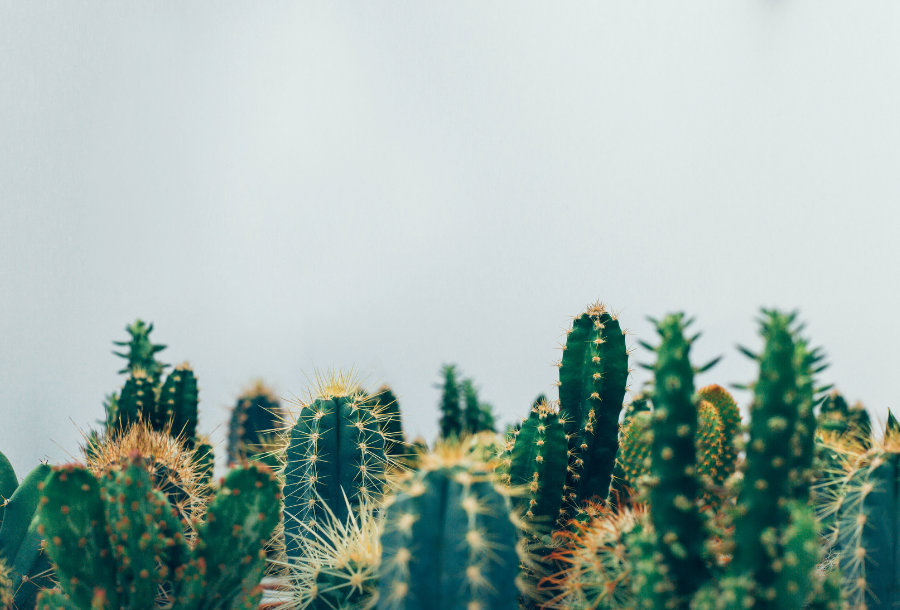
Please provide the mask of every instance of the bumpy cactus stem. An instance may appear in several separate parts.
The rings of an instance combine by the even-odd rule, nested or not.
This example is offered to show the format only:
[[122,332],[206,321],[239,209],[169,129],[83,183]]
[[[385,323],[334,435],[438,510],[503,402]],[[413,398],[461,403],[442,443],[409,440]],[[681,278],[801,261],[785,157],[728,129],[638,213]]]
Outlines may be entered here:
[[783,578],[780,574],[786,562],[786,552],[782,539],[792,522],[791,506],[797,489],[790,475],[791,464],[804,456],[794,456],[792,442],[804,397],[798,383],[801,372],[797,370],[794,323],[796,315],[764,310],[761,332],[765,340],[765,347],[758,359],[760,368],[759,379],[753,386],[754,400],[751,406],[750,434],[742,488],[737,500],[737,515],[734,534],[736,549],[733,565],[736,572],[753,578],[756,583],[756,608],[777,607],[775,601]]
[[680,313],[668,316],[656,325],[663,342],[656,348],[657,361],[654,367],[652,464],[653,479],[650,488],[651,518],[657,534],[657,547],[669,569],[668,576],[674,584],[675,599],[687,600],[712,576],[704,559],[704,521],[697,507],[697,501],[701,491],[697,481],[697,453],[695,435],[698,427],[697,408],[694,402],[694,372],[689,357],[693,340],[685,337],[684,331],[688,324]]
[[612,315],[602,303],[595,303],[575,319],[567,337],[562,358],[559,364],[559,389],[560,411],[567,421],[570,455],[570,470],[567,482],[567,494],[577,508],[585,501],[592,498],[603,499],[608,495],[618,446],[618,421],[626,388],[628,373],[628,354],[623,331],[616,316]]
[[277,458],[272,454],[273,442],[278,430],[284,429],[288,421],[287,415],[274,393],[263,382],[258,380],[239,397],[232,413],[229,427],[227,448],[229,464],[238,464],[245,460],[255,460],[260,459],[272,467],[277,466]]
[[628,405],[619,435],[619,444],[609,500],[616,503],[627,503],[638,490],[642,478],[650,474],[652,434],[651,429],[651,414],[647,396],[641,395]]
[[424,456],[422,469],[414,475],[401,492],[388,503],[383,544],[383,566],[378,607],[383,610],[515,610],[518,606],[516,580],[519,562],[516,551],[517,532],[511,520],[508,499],[497,490],[484,463],[470,461],[458,447],[438,449],[437,453]]
[[157,353],[165,349],[165,345],[153,344],[149,336],[153,329],[153,323],[147,324],[139,319],[125,329],[131,336],[131,340],[124,342],[114,342],[115,345],[128,348],[128,352],[112,352],[116,355],[126,359],[128,363],[126,367],[122,369],[119,373],[132,373],[137,369],[144,371],[154,384],[158,381],[162,373],[169,365],[158,362],[155,357]]
[[157,415],[153,423],[155,428],[160,429],[165,426],[171,426],[172,433],[186,439],[192,446],[195,440],[198,418],[198,390],[196,377],[188,363],[182,363],[167,378],[161,389],[157,409]]
[[43,539],[37,530],[35,516],[40,496],[40,488],[51,470],[50,466],[42,464],[33,469],[11,496],[6,504],[2,526],[0,530],[0,561],[8,567],[12,605],[8,607],[18,610],[26,610],[34,607],[36,596],[40,588],[51,586],[53,580],[49,560],[42,548]]
[[533,408],[529,418],[524,421],[521,428],[516,434],[514,443],[509,458],[507,481],[511,486],[523,489],[521,495],[516,497],[514,502],[522,511],[526,519],[534,524],[536,530],[547,534],[561,516],[567,467],[567,443],[563,423],[560,419],[556,406],[547,401]]
[[738,449],[736,445],[741,429],[741,418],[739,409],[736,402],[730,393],[719,385],[713,384],[700,389],[698,393],[699,397],[713,406],[717,413],[722,426],[721,435],[721,449],[719,455],[719,466],[713,479],[714,484],[718,486],[724,485],[728,478],[736,472],[738,459]]
[[52,610],[61,608],[82,610],[123,609],[135,610],[155,607],[161,594],[164,607],[180,610],[248,609],[256,606],[262,593],[258,587],[265,565],[264,544],[280,518],[278,483],[273,473],[265,467],[254,465],[229,472],[209,508],[207,520],[199,527],[195,549],[188,548],[181,524],[161,493],[154,490],[142,456],[136,451],[122,470],[112,469],[104,475],[102,487],[89,471],[73,464],[55,469],[44,485],[39,519],[62,592],[44,592],[38,598],[38,608]]
[[285,473],[285,531],[288,556],[295,557],[301,553],[300,538],[309,535],[309,529],[326,522],[328,509],[342,522],[348,517],[344,494],[354,505],[365,499],[380,497],[385,473],[389,460],[385,452],[385,440],[381,424],[384,417],[381,406],[368,406],[366,396],[349,377],[335,376],[332,381],[316,391],[317,398],[302,406],[296,423],[291,430]]

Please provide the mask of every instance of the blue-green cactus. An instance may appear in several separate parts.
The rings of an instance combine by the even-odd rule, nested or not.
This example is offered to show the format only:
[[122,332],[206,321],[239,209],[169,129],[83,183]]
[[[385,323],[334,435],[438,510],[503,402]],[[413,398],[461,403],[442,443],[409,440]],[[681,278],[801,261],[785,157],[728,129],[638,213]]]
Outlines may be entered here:
[[[40,495],[40,487],[50,472],[50,466],[42,464],[34,468],[8,498],[3,509],[3,519],[0,528],[0,561],[9,568],[10,590],[13,597],[10,608],[17,610],[25,610],[34,608],[37,594],[40,589],[51,585],[53,581],[52,570],[48,559],[42,548],[43,539],[37,530],[37,524],[35,517]],[[0,462],[7,461],[0,453]]]
[[497,491],[485,464],[467,458],[460,448],[437,448],[435,454],[424,455],[422,469],[415,473],[400,492],[389,501],[385,510],[385,530],[382,537],[383,555],[378,608],[384,610],[512,610],[518,608],[516,579],[518,571],[517,532],[511,519],[508,498]]
[[287,552],[290,557],[298,557],[302,550],[300,539],[310,535],[318,523],[326,523],[329,510],[340,523],[346,520],[348,513],[346,498],[352,506],[363,500],[379,498],[383,491],[385,473],[390,469],[391,460],[386,452],[383,426],[384,412],[379,405],[371,406],[366,394],[358,389],[351,377],[338,375],[316,391],[316,398],[302,406],[290,434],[285,471],[285,531]]

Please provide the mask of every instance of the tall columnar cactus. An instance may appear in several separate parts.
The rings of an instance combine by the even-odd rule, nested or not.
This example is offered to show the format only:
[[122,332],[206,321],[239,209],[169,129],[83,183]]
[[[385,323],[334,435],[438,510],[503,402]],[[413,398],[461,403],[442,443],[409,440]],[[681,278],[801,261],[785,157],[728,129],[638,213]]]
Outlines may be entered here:
[[595,303],[575,319],[566,339],[562,358],[559,363],[559,390],[560,412],[566,418],[570,453],[570,469],[567,481],[567,494],[577,509],[585,500],[607,498],[618,446],[619,417],[628,379],[628,356],[624,333],[616,316],[612,315],[602,303]]
[[168,376],[161,388],[154,420],[154,427],[160,429],[165,426],[171,426],[172,434],[183,437],[190,445],[194,444],[196,438],[198,418],[198,404],[199,400],[197,380],[189,364],[183,363],[175,368]]
[[[10,604],[2,607],[17,610],[25,610],[34,608],[37,594],[41,588],[52,586],[52,570],[48,559],[42,548],[43,537],[37,532],[37,523],[34,519],[40,495],[40,487],[51,470],[50,466],[42,464],[34,468],[23,481],[7,498],[3,511],[3,519],[0,528],[0,562],[7,567],[8,586],[11,599]],[[7,460],[0,453],[0,463]]]
[[508,498],[499,493],[485,464],[468,458],[459,447],[445,448],[423,457],[423,466],[388,503],[385,512],[385,528],[382,538],[383,556],[378,607],[383,610],[513,610],[518,608],[516,578],[520,561],[516,553],[517,531],[511,519]]
[[560,418],[556,405],[549,402],[544,402],[532,408],[531,414],[523,423],[521,429],[517,431],[512,447],[503,457],[503,471],[502,480],[513,488],[519,488],[521,492],[515,495],[514,502],[537,533],[548,534],[556,525],[563,511],[564,491],[567,468],[567,442],[563,422]]
[[[668,578],[674,585],[674,600],[688,600],[711,576],[705,557],[705,541],[704,522],[697,505],[701,492],[697,477],[697,453],[695,437],[698,426],[697,406],[694,401],[694,369],[690,361],[690,352],[694,339],[685,337],[684,330],[690,323],[680,313],[669,315],[656,325],[662,341],[658,347],[646,346],[656,352],[657,360],[653,368],[654,378],[652,401],[654,407],[652,426],[653,438],[651,450],[652,472],[649,495],[652,522],[657,533],[656,547],[666,565]],[[715,361],[702,369],[709,368]]]
[[272,453],[275,438],[279,430],[284,429],[288,421],[287,415],[280,402],[271,390],[259,379],[239,397],[231,415],[229,426],[227,449],[229,463],[236,464],[246,460],[262,460],[272,467],[276,466],[277,459]]
[[43,592],[37,600],[40,610],[73,609],[81,610],[153,608],[161,600],[164,607],[180,610],[248,609],[255,607],[262,595],[258,585],[266,565],[263,546],[280,518],[278,482],[266,466],[254,465],[233,470],[225,477],[209,509],[207,520],[200,526],[194,548],[188,547],[181,524],[161,493],[153,490],[150,477],[137,452],[123,468],[108,471],[100,482],[85,468],[72,464],[54,469],[43,489],[39,519],[58,578],[61,590]]
[[724,439],[724,425],[718,412],[712,404],[704,400],[699,400],[697,404],[697,417],[698,425],[695,436],[695,441],[697,453],[697,474],[707,489],[701,496],[701,503],[705,506],[715,509],[718,507],[718,496],[712,488],[716,486],[721,479],[720,470],[723,470],[722,458]]
[[142,421],[154,424],[160,419],[157,413],[157,389],[155,385],[155,380],[139,368],[134,368],[119,395],[111,399],[107,406],[107,430],[117,429],[124,429],[133,424]]
[[804,502],[809,501],[812,486],[816,478],[816,469],[814,464],[816,441],[816,417],[813,408],[820,402],[818,395],[825,389],[815,387],[815,375],[829,366],[822,363],[824,356],[820,348],[810,348],[806,339],[795,331],[794,336],[795,345],[794,366],[798,391],[797,412],[797,419],[791,439],[791,453],[788,466],[788,474],[791,486],[791,496]]
[[[790,475],[792,460],[805,457],[795,455],[792,441],[805,396],[799,385],[804,373],[797,367],[794,324],[795,314],[786,314],[776,311],[765,311],[760,330],[766,345],[758,359],[760,369],[758,381],[753,385],[754,399],[750,409],[751,419],[742,487],[737,499],[734,537],[736,546],[733,567],[736,573],[748,576],[755,581],[755,609],[787,607],[783,588],[789,586],[803,590],[813,579],[810,571],[801,583],[795,579],[785,583],[785,566],[810,567],[798,560],[785,539],[806,517],[808,494],[799,498],[794,495],[798,490]],[[800,538],[794,544],[815,543],[816,535]]]
[[291,430],[285,472],[285,529],[287,552],[290,557],[298,557],[301,551],[300,539],[315,531],[316,523],[327,523],[329,510],[342,523],[348,516],[347,500],[353,505],[382,496],[385,473],[389,466],[382,426],[384,412],[380,406],[371,406],[365,393],[358,390],[351,376],[337,374],[315,390],[315,398],[302,406],[296,422]]
[[441,414],[440,427],[440,434],[442,438],[447,439],[454,437],[459,438],[463,432],[463,423],[462,410],[460,402],[460,394],[455,365],[449,364],[442,368],[443,381],[442,386],[442,395],[440,407]]

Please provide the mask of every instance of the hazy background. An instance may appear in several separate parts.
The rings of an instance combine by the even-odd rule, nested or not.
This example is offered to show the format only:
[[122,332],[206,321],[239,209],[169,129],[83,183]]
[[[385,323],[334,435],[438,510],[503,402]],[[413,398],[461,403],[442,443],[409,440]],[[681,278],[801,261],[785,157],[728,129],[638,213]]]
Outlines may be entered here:
[[554,391],[556,348],[569,317],[598,297],[623,310],[622,322],[643,339],[655,339],[644,317],[684,308],[706,333],[695,349],[698,362],[724,352],[726,359],[697,383],[750,381],[756,369],[732,348],[737,341],[758,347],[754,317],[760,305],[801,308],[814,341],[825,346],[833,366],[824,376],[880,417],[895,406],[900,336],[897,271],[900,260],[900,4],[781,0],[732,2],[288,2],[3,2],[0,6],[0,444],[22,475],[41,457],[60,462],[77,449],[78,432],[102,416],[102,396],[124,384],[111,344],[137,316],[155,322],[165,362],[191,361],[201,381],[201,430],[221,440],[230,404],[252,377],[263,376],[284,396],[302,392],[313,367],[356,366],[373,384],[385,380],[397,390],[410,434],[436,434],[439,366],[456,361],[507,422],[525,413],[536,393]]

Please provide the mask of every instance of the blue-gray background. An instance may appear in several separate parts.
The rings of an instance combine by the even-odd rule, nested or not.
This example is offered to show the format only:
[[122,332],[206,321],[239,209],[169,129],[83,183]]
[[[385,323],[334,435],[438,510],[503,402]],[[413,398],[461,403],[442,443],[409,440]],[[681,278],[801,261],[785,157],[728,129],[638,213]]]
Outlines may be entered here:
[[229,404],[252,377],[263,376],[284,396],[302,392],[314,367],[355,366],[373,383],[388,381],[400,395],[409,432],[432,437],[436,432],[438,368],[456,361],[507,422],[524,413],[537,392],[553,390],[555,349],[569,317],[598,297],[621,309],[623,322],[641,338],[653,339],[644,317],[682,308],[698,317],[697,361],[722,353],[727,358],[698,383],[749,381],[755,368],[732,348],[737,341],[758,347],[754,317],[760,305],[801,308],[812,338],[826,347],[833,366],[824,377],[881,418],[896,402],[896,372],[900,364],[897,268],[900,261],[900,5],[895,2],[765,1],[531,3],[515,2],[5,2],[0,12],[0,447],[22,472],[41,458],[60,461],[76,451],[79,432],[101,416],[101,397],[123,383],[110,344],[136,316],[155,322],[167,362],[191,361],[201,381],[201,430],[221,439]]

